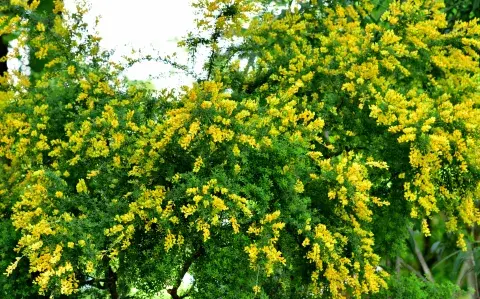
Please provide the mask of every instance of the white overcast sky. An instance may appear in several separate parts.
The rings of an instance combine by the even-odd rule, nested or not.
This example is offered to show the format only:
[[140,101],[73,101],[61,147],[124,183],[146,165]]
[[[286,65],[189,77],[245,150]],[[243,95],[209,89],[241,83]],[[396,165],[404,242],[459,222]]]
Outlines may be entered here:
[[[155,49],[166,55],[176,52],[182,62],[186,63],[187,57],[185,51],[176,47],[179,39],[194,28],[194,11],[191,7],[191,0],[86,0],[92,5],[88,20],[93,23],[95,16],[101,16],[98,32],[103,39],[102,46],[107,49],[114,49],[116,53],[115,57],[131,53],[131,48],[142,49],[148,53],[155,53],[150,50]],[[170,87],[177,87],[183,84],[189,84],[192,79],[185,76],[171,74],[172,68],[162,63],[154,62],[144,62],[133,67],[126,73],[131,80],[147,80],[149,75],[156,76],[160,75],[163,77],[152,80],[157,88]],[[66,8],[73,11],[77,0],[65,0]]]

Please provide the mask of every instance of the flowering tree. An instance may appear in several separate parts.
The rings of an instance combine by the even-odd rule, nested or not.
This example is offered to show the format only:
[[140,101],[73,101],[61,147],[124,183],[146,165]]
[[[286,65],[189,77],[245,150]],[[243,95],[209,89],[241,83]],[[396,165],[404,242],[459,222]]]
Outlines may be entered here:
[[[440,1],[392,1],[379,18],[371,1],[333,6],[314,0],[288,4],[280,15],[272,12],[264,1],[210,0],[195,3],[201,14],[197,22],[198,30],[182,43],[191,49],[204,44],[211,50],[203,80],[175,92],[156,92],[121,79],[122,65],[114,62],[99,47],[99,38],[87,32],[81,6],[75,14],[64,13],[61,1],[55,1],[53,26],[46,26],[43,17],[34,13],[39,2],[16,1],[9,5],[22,7],[26,14],[1,18],[3,34],[18,31],[20,47],[26,43],[46,66],[33,85],[30,78],[16,71],[3,77],[0,101],[0,212],[3,232],[17,232],[1,239],[2,255],[10,257],[6,272],[12,282],[32,281],[32,291],[52,296],[93,294],[115,298],[127,296],[133,286],[151,295],[165,288],[173,298],[229,298],[358,297],[379,292],[396,283],[389,278],[394,269],[390,260],[403,254],[410,228],[419,228],[425,237],[435,233],[438,225],[460,249],[467,251],[472,229],[480,222],[478,207],[480,154],[479,23],[458,23],[449,31]],[[195,286],[182,295],[178,288],[187,271],[195,277]],[[427,280],[435,280],[426,263],[421,263]],[[450,296],[456,290],[452,287],[440,289],[440,296]]]

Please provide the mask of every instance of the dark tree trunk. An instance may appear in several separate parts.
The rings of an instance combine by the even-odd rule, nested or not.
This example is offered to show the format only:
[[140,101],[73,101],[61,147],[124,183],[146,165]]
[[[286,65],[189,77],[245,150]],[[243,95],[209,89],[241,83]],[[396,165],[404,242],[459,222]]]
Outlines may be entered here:
[[[3,57],[7,55],[8,53],[8,43],[4,42],[3,37],[4,36],[0,36],[0,57]],[[0,75],[4,75],[8,70],[7,61],[1,61],[0,64]]]
[[118,299],[119,297],[118,291],[117,288],[117,274],[113,271],[111,267],[108,267],[107,275],[106,280],[107,280],[106,283],[107,288],[109,291],[112,299]]
[[202,255],[203,251],[203,247],[200,247],[194,254],[185,261],[181,268],[176,280],[175,286],[167,290],[167,291],[173,299],[180,299],[185,297],[186,295],[179,296],[178,294],[178,290],[183,279],[183,278],[188,271],[191,266],[195,261],[198,258]]

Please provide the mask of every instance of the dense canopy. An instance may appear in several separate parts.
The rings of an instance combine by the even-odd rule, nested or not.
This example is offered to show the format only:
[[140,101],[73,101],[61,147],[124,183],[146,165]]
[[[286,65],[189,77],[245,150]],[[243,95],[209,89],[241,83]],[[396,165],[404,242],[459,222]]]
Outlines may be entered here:
[[[65,11],[61,0],[53,1],[53,12],[41,13],[35,10],[41,1],[11,0],[0,19],[1,35],[14,34],[19,44],[9,55],[22,56],[26,47],[43,65],[34,75],[12,69],[0,79],[0,265],[7,276],[0,278],[0,295],[15,291],[19,298],[33,294],[127,297],[135,287],[148,297],[166,288],[172,298],[316,298],[322,297],[347,298],[379,293],[396,287],[400,264],[418,257],[420,277],[433,285],[435,279],[414,238],[410,256],[405,241],[415,237],[413,230],[421,231],[423,243],[439,235],[448,250],[471,252],[480,218],[480,25],[477,20],[448,24],[442,2],[433,0],[390,1],[386,8],[373,1],[303,1],[205,0],[194,3],[199,12],[198,28],[181,42],[194,56],[198,47],[206,47],[211,55],[195,84],[172,91],[155,91],[140,84],[132,84],[121,76],[125,64],[110,61],[109,53],[101,50],[99,37],[88,31],[82,6],[74,14]],[[433,291],[439,299],[460,291],[457,287],[438,283]],[[196,283],[183,295],[179,290],[180,282],[188,271]]]

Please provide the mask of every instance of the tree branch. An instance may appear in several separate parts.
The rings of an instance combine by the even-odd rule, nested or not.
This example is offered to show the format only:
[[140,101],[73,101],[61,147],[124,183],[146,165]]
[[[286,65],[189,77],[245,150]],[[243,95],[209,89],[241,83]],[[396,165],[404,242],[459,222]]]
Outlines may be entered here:
[[413,230],[409,227],[409,232],[412,239],[412,243],[413,248],[412,248],[419,262],[426,277],[429,281],[433,283],[435,282],[431,272],[420,250],[415,241],[414,236]]
[[187,259],[186,260],[182,266],[175,282],[175,286],[167,290],[167,292],[171,295],[172,299],[180,299],[185,297],[185,295],[181,296],[178,295],[178,290],[184,277],[195,260],[202,255],[203,248],[201,246],[194,254]]

